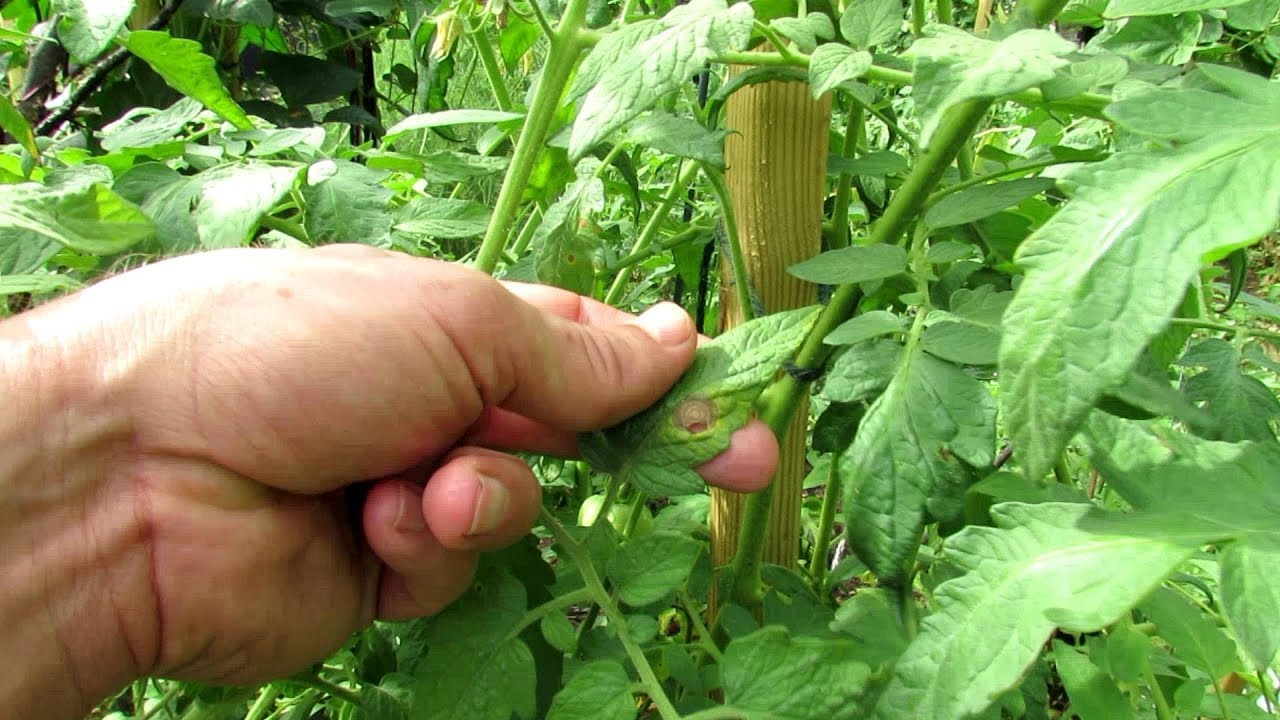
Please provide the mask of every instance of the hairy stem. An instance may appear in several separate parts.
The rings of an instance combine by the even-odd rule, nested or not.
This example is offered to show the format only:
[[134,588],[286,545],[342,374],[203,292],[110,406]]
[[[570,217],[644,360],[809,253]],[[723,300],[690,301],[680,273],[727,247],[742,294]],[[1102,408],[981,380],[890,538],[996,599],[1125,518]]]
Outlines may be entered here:
[[532,609],[528,610],[507,636],[508,641],[517,637],[528,627],[539,622],[546,616],[584,602],[590,601],[594,597],[589,588],[582,588],[554,598]]
[[818,526],[810,562],[809,572],[815,591],[825,595],[825,587],[828,571],[828,560],[836,513],[842,492],[843,477],[838,473],[839,453],[832,458],[825,488]]
[[483,27],[473,20],[469,23],[469,30],[468,35],[471,40],[477,56],[489,83],[497,105],[503,111],[511,111],[513,104],[502,71],[488,36]]
[[[697,163],[689,163],[680,170],[674,183],[670,186],[657,207],[648,220],[634,244],[628,257],[644,251],[648,248],[659,230],[666,221],[671,211],[684,195],[685,190],[695,177],[699,169]],[[628,275],[622,272],[615,279],[604,299],[605,304],[615,305],[619,302],[626,288]]]
[[740,310],[742,323],[755,318],[754,306],[751,297],[751,281],[747,271],[742,251],[741,238],[732,202],[722,175],[712,168],[704,166],[703,171],[720,207],[725,228],[726,244],[733,276],[734,290]]
[[542,151],[556,110],[566,85],[585,47],[578,34],[585,21],[588,0],[570,0],[552,38],[549,55],[496,202],[495,208],[475,262],[477,269],[489,274],[493,273],[504,251],[508,234],[518,213],[522,198],[533,170]]
[[585,549],[572,538],[562,524],[544,508],[541,512],[541,521],[555,536],[557,547],[564,552],[577,567],[587,588],[592,594],[611,624],[617,631],[617,635],[657,711],[663,720],[678,720],[681,716],[668,697],[643,651],[626,630],[626,619],[605,588]]

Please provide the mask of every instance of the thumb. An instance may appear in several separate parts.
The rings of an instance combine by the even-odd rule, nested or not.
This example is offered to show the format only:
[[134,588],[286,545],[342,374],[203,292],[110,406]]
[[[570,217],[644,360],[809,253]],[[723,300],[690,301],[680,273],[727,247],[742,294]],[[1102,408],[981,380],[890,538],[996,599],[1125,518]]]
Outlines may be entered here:
[[535,309],[537,321],[525,326],[531,330],[524,343],[503,343],[514,373],[509,391],[500,406],[524,416],[564,430],[581,431],[609,426],[637,413],[657,401],[691,364],[698,340],[691,318],[677,305],[662,302],[637,317],[567,292],[527,288],[509,288]]

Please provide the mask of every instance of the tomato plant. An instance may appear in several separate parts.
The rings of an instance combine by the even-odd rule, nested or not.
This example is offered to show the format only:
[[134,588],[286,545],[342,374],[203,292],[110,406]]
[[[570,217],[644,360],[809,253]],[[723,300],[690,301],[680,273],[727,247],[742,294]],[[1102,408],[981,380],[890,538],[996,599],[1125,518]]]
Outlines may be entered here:
[[[206,688],[158,679],[139,682],[99,709],[106,718],[552,718],[1244,718],[1274,715],[1280,634],[1279,309],[1251,278],[1273,278],[1280,190],[1280,0],[912,0],[756,0],[497,1],[11,0],[0,9],[6,92],[0,99],[0,290],[10,314],[111,272],[167,255],[238,245],[289,247],[353,241],[469,264],[503,278],[558,285],[634,311],[665,297],[684,304],[714,339],[666,399],[624,424],[582,437],[583,460],[534,459],[547,502],[528,542],[485,558],[472,591],[436,618],[374,625],[307,674],[256,688]],[[795,443],[804,481],[748,497],[737,525],[722,526],[693,467],[715,456],[752,415]],[[815,250],[769,271],[759,261],[782,241],[749,245],[763,216],[785,212],[813,223]],[[819,132],[794,151],[789,114],[734,115],[744,92],[797,92],[789,101],[817,114]],[[799,155],[818,170],[741,187],[743,174]],[[765,301],[785,271],[802,283],[801,309]],[[756,143],[752,162],[727,161],[732,143]],[[791,206],[803,187],[817,188],[814,203]]]

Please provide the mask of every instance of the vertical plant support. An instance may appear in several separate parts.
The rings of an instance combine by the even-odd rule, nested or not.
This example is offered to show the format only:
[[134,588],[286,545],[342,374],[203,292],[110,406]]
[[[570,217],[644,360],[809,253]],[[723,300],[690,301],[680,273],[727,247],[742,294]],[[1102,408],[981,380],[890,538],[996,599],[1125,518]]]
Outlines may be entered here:
[[[726,185],[737,216],[740,239],[748,277],[760,303],[768,313],[810,305],[816,301],[816,286],[787,274],[786,267],[820,252],[831,105],[829,94],[815,101],[806,82],[774,81],[744,87],[729,98],[726,107]],[[796,412],[783,445],[767,529],[763,527],[764,562],[793,567],[798,560],[801,492],[804,475],[807,411]],[[711,521],[712,559],[716,568],[729,564],[737,551],[747,496],[713,488]],[[743,312],[733,287],[733,274],[726,264],[721,319],[722,330],[742,322]]]

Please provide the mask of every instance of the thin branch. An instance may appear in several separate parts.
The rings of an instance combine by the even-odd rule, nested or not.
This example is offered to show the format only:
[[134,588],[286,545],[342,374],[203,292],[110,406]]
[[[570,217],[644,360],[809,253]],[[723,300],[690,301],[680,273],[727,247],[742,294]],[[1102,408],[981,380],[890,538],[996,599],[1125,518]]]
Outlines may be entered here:
[[[116,70],[129,56],[129,52],[122,48],[117,48],[102,59],[98,65],[91,71],[82,85],[70,95],[65,105],[42,120],[35,129],[36,134],[45,136],[53,134],[66,122],[71,119],[80,108],[102,85],[110,74]],[[146,26],[146,30],[160,30],[166,27],[176,14],[183,0],[173,0],[164,6],[152,21]]]

